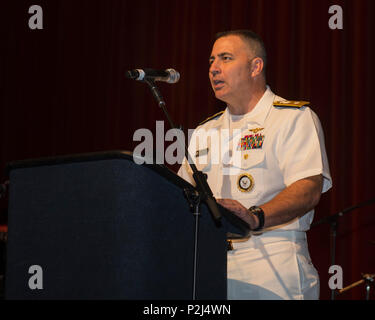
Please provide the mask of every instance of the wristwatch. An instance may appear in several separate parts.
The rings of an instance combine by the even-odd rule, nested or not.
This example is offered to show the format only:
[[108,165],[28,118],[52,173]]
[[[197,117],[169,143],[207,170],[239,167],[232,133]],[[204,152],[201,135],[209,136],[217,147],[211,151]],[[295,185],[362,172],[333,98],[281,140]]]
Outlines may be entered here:
[[259,231],[263,228],[264,224],[264,213],[262,209],[259,207],[257,206],[253,206],[249,208],[250,213],[251,213],[257,216],[259,221],[259,224],[257,228],[252,230],[255,231]]

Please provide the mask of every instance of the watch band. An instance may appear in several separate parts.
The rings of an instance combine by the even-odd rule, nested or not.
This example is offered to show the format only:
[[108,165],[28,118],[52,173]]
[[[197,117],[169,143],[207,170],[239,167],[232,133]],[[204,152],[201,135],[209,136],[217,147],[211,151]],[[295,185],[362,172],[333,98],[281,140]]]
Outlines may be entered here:
[[255,231],[259,231],[263,229],[264,223],[265,221],[264,217],[264,213],[262,209],[260,207],[256,206],[253,206],[249,208],[249,210],[250,212],[258,217],[259,223],[258,227],[255,229],[252,230]]

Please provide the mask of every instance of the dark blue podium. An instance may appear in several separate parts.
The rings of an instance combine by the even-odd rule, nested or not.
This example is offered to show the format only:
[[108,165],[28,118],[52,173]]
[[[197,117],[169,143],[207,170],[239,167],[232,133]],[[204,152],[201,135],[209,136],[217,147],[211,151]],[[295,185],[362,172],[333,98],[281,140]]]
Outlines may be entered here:
[[[164,166],[153,164],[138,165],[134,163],[132,153],[121,150],[97,153],[18,161],[8,164],[8,170],[10,179],[8,229],[7,262],[5,293],[7,299],[167,299],[192,299],[194,237],[194,218],[183,192],[184,188],[192,186]],[[226,238],[227,232],[244,235],[248,232],[247,225],[220,206],[223,215],[221,228],[215,225],[206,205],[202,203],[199,221],[196,299],[226,299],[226,259],[227,249]],[[42,273],[42,289],[30,287],[29,281],[34,274],[29,272],[31,266],[39,266]]]

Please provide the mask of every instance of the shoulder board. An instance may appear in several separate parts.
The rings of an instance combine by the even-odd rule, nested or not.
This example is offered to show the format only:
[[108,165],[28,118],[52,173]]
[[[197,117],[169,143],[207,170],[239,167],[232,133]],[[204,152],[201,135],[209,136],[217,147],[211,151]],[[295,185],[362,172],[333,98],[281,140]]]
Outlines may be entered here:
[[209,121],[220,117],[224,112],[224,111],[225,110],[221,111],[209,117],[200,123],[198,124],[201,125],[202,125]]
[[283,107],[296,108],[300,108],[302,107],[310,104],[310,102],[306,101],[290,101],[287,100],[283,101],[274,101],[273,106],[276,107]]

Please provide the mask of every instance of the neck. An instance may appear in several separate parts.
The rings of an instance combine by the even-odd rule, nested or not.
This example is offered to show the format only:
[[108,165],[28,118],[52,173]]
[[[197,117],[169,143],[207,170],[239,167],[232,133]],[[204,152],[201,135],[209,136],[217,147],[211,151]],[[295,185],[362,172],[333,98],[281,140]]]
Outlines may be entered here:
[[241,115],[246,114],[252,111],[255,107],[264,94],[266,90],[266,85],[264,84],[260,85],[251,92],[247,97],[234,103],[228,103],[228,108],[231,114],[236,115]]

